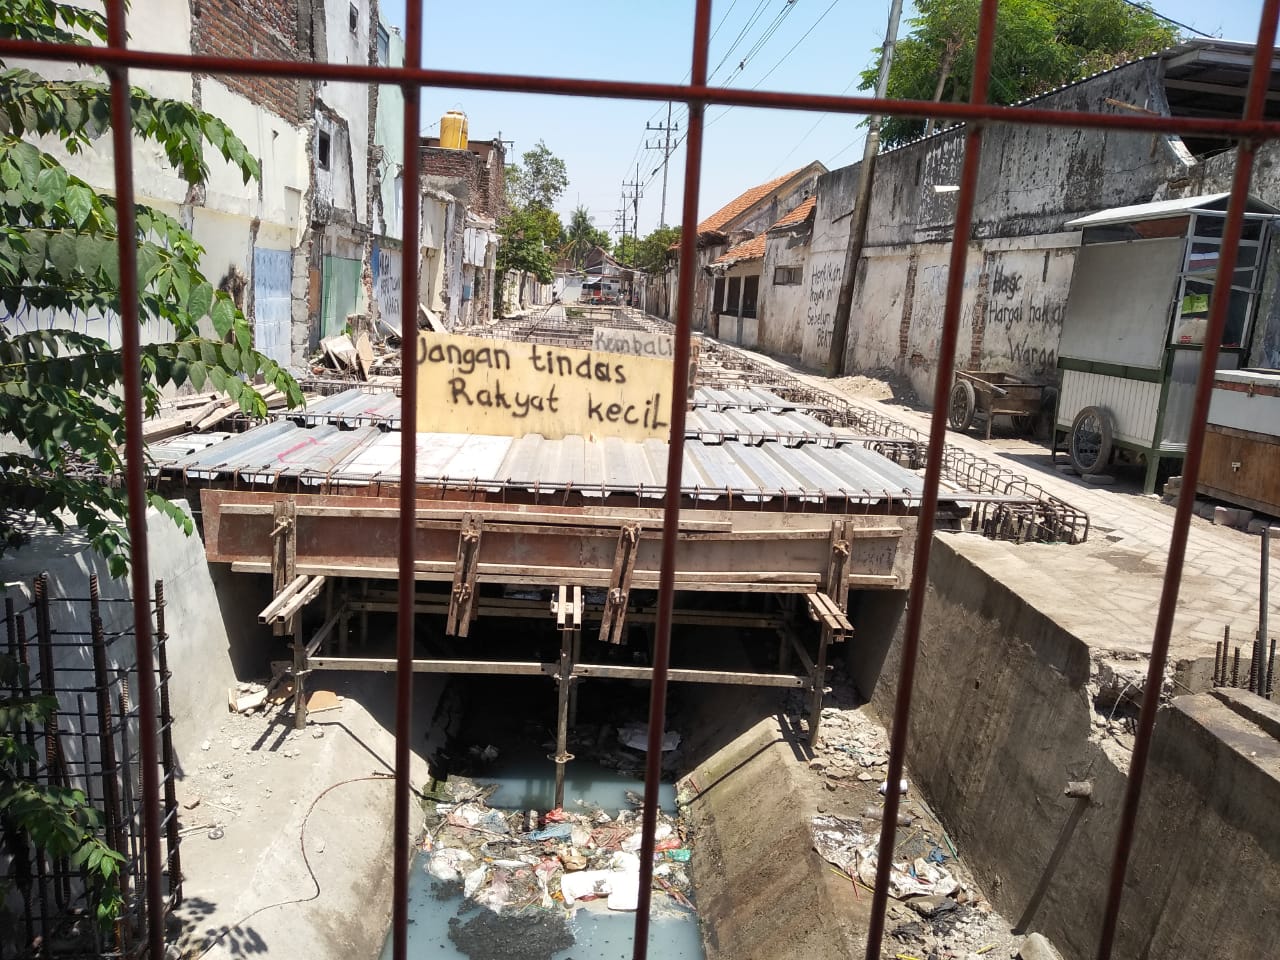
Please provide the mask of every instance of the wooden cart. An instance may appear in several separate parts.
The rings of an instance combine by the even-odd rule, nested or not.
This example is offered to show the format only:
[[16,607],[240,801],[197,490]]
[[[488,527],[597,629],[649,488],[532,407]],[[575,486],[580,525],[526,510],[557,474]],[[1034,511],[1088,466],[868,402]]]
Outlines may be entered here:
[[990,440],[992,421],[996,415],[1007,415],[1012,418],[1015,429],[1028,434],[1036,433],[1039,425],[1048,423],[1053,411],[1053,401],[1056,396],[1054,388],[1022,381],[1006,373],[982,371],[958,371],[949,398],[948,422],[957,431],[966,431],[978,416],[984,417],[986,425],[985,438]]

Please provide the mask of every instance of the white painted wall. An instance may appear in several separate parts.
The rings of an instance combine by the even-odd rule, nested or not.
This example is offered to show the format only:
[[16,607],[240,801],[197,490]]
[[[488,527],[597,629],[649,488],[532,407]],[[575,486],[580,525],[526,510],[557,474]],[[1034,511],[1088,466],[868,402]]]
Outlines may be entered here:
[[[759,315],[759,346],[769,352],[798,357],[801,351],[805,295],[804,270],[809,252],[809,234],[803,233],[768,237],[761,281]],[[777,267],[799,267],[801,271],[801,283],[775,284],[774,279]]]
[[[327,81],[317,84],[317,98],[345,120],[349,133],[343,148],[350,156],[350,178],[346,184],[340,183],[347,177],[346,158],[335,150],[332,168],[335,203],[353,212],[359,222],[366,223],[365,199],[368,194],[368,161],[369,91],[367,85]],[[349,0],[324,0],[327,61],[333,63],[369,63],[370,14],[368,0],[356,0],[357,28],[352,32],[349,23]],[[346,190],[352,190],[352,196],[345,196]],[[317,187],[321,184],[318,170]]]

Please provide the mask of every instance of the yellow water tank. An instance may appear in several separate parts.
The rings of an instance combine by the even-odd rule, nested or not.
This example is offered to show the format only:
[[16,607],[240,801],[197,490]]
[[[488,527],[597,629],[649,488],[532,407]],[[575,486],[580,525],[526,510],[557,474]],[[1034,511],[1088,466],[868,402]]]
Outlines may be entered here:
[[447,149],[466,150],[468,146],[468,121],[466,116],[462,111],[450,110],[440,120],[440,147]]

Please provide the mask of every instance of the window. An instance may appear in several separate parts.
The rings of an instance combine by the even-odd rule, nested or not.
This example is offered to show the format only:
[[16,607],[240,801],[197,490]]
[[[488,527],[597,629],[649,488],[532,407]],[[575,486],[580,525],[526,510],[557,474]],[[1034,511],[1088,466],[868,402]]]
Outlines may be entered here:
[[[1191,236],[1188,244],[1170,340],[1175,345],[1200,345],[1203,341],[1216,280],[1216,273],[1225,219],[1224,214],[1201,212],[1191,218]],[[1228,349],[1243,349],[1249,335],[1260,284],[1259,262],[1263,243],[1261,222],[1255,218],[1244,223],[1237,262],[1228,294],[1229,300],[1228,315],[1221,346]]]
[[725,280],[722,276],[716,278],[714,282],[714,288],[712,302],[712,313],[719,313],[722,307],[724,300]]
[[728,278],[727,295],[722,313],[738,314],[741,278],[737,277]]
[[756,317],[759,282],[760,278],[756,276],[747,276],[743,281],[742,304],[741,316],[752,318]]
[[780,266],[775,268],[773,281],[774,285],[794,285],[802,282],[803,274],[803,268],[800,266]]
[[389,65],[389,44],[390,40],[388,31],[379,24],[377,32],[377,36],[376,57],[378,65],[384,66]]
[[359,10],[354,2],[349,5],[349,26],[350,30],[353,34],[358,32],[359,24]]
[[329,170],[331,165],[331,139],[329,133],[323,130],[318,133],[317,150],[316,158],[318,166],[322,169]]

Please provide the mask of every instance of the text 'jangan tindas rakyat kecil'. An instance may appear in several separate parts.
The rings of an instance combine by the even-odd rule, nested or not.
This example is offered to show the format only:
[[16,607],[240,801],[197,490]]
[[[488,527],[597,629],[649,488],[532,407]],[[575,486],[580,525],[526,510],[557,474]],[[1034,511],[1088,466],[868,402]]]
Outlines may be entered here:
[[567,436],[602,437],[611,436],[629,440],[668,439],[671,415],[672,363],[668,360],[580,349],[424,332],[418,342],[418,431],[518,436],[537,433],[550,440]]

